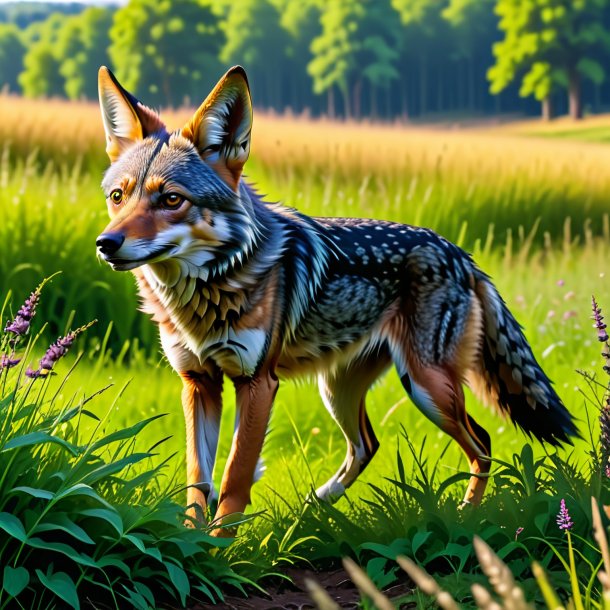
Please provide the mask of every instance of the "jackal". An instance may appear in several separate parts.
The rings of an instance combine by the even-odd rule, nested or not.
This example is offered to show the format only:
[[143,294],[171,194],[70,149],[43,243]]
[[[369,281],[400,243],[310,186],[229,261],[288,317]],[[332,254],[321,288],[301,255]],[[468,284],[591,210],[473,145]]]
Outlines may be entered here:
[[459,443],[467,455],[472,473],[463,501],[478,504],[485,489],[491,451],[489,434],[465,411],[463,383],[467,381],[479,396],[496,405],[526,432],[555,445],[578,433],[571,417],[538,364],[520,328],[490,280],[464,251],[430,230],[392,222],[353,218],[312,218],[285,206],[264,202],[241,176],[249,152],[253,110],[245,71],[240,67],[230,68],[185,126],[170,134],[158,116],[124,89],[104,66],[99,71],[100,102],[111,164],[102,183],[111,220],[96,242],[99,255],[115,270],[134,272],[144,308],[157,322],[165,355],[183,381],[182,405],[186,422],[186,455],[189,511],[195,515],[213,494],[212,475],[218,439],[223,378],[228,377],[235,386],[238,410],[235,435],[218,496],[217,518],[245,510],[280,378],[317,374],[322,401],[347,438],[347,455],[335,475],[317,490],[318,497],[332,501],[341,496],[368,464],[379,446],[364,403],[368,388],[393,363],[403,386],[420,411]]

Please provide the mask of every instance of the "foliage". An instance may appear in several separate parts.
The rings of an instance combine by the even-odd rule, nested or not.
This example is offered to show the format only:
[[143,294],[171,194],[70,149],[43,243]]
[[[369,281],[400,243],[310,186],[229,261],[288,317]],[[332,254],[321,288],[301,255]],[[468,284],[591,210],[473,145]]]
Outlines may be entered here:
[[541,101],[549,98],[555,87],[569,88],[571,105],[570,112],[574,119],[583,116],[580,104],[580,79],[587,78],[599,85],[605,80],[605,73],[601,63],[596,58],[595,53],[601,48],[607,47],[609,32],[602,21],[607,8],[606,0],[577,0],[566,3],[561,0],[542,2],[522,2],[518,0],[498,0],[496,11],[500,17],[500,26],[506,37],[494,46],[495,64],[489,71],[492,92],[499,92],[522,74],[521,96],[532,96]]
[[218,56],[222,39],[217,20],[212,9],[212,3],[207,0],[162,0],[132,0],[116,12],[110,34],[112,42],[109,52],[118,78],[126,88],[145,100],[146,104],[180,105],[186,96],[197,103],[211,89],[220,71]]
[[108,33],[112,20],[112,13],[106,9],[95,7],[90,7],[79,14],[66,20],[58,35],[56,54],[60,59],[59,73],[64,79],[64,87],[65,93],[69,99],[76,99],[85,98],[94,99],[97,94],[97,71],[100,65],[106,65],[109,61],[107,51],[110,42]]
[[[519,99],[519,88],[510,84],[522,78],[520,94],[544,99],[553,91],[570,87],[572,105],[600,108],[607,104],[606,91],[599,87],[605,76],[603,68],[610,51],[606,43],[610,17],[609,0],[582,0],[566,3],[561,0],[396,0],[325,2],[318,0],[246,0],[239,2],[200,0],[131,0],[117,10],[112,7],[58,6],[51,14],[46,4],[38,9],[13,5],[0,10],[0,18],[21,28],[21,43],[10,49],[15,62],[2,64],[0,52],[0,81],[15,89],[15,71],[23,94],[30,97],[62,96],[95,99],[95,74],[100,63],[110,63],[122,82],[151,105],[180,106],[186,99],[198,104],[229,63],[244,64],[251,75],[255,104],[276,110],[379,117],[416,116],[431,112],[453,113],[536,112],[537,103]],[[496,54],[496,65],[489,71],[493,95],[489,91],[486,75],[493,61],[492,45]],[[0,51],[3,37],[8,41],[9,30],[0,30]],[[566,104],[560,99],[557,108],[561,112]]]
[[[76,608],[92,600],[105,606],[147,608],[170,602],[184,608],[187,598],[215,601],[222,598],[221,588],[232,586],[241,589],[246,583],[216,551],[227,543],[211,537],[208,532],[183,525],[184,510],[174,499],[178,489],[173,478],[163,479],[168,466],[154,457],[157,444],[144,451],[139,448],[138,436],[157,416],[145,419],[109,433],[103,433],[103,422],[90,409],[89,403],[102,392],[78,399],[74,396],[66,402],[57,398],[66,379],[54,384],[49,370],[44,376],[24,376],[25,364],[33,357],[31,342],[19,353],[19,341],[26,338],[27,328],[8,324],[0,343],[0,433],[0,553],[2,557],[0,604],[5,608],[11,601],[28,608],[56,606]],[[39,289],[19,312],[30,321],[34,315],[33,300]],[[83,431],[84,420],[93,421],[93,432]]]
[[26,50],[20,30],[12,24],[0,24],[0,73],[2,76],[2,86],[13,92],[18,91],[18,75],[23,71],[23,58]]

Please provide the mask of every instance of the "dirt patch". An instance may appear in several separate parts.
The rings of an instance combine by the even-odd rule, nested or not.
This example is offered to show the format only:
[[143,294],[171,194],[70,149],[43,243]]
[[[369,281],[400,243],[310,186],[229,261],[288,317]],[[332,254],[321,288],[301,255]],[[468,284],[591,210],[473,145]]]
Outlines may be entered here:
[[[346,572],[342,569],[330,571],[317,572],[305,569],[287,569],[285,575],[292,581],[282,580],[276,581],[264,586],[267,596],[254,591],[249,598],[234,596],[225,596],[225,602],[217,604],[199,604],[192,606],[189,610],[209,610],[213,609],[228,610],[313,610],[315,607],[307,593],[304,580],[308,578],[315,580],[327,591],[330,596],[341,608],[350,609],[357,609],[360,598],[360,594]],[[391,599],[403,597],[413,591],[413,584],[405,580],[383,592]],[[414,608],[416,604],[402,604],[400,608]]]

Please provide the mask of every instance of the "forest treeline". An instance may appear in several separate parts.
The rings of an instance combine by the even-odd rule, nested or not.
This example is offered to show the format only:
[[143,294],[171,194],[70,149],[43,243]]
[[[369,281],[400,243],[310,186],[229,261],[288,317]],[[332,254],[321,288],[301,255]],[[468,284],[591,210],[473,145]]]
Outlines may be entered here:
[[610,85],[605,68],[610,58],[610,0],[132,0],[120,7],[15,3],[0,7],[0,80],[4,89],[31,97],[96,98],[97,68],[109,64],[124,85],[151,106],[198,104],[228,65],[242,64],[249,74],[255,105],[269,109],[346,117],[411,118],[433,113],[454,116],[500,113],[541,113],[546,117],[567,112],[577,119],[586,111],[598,112],[610,107]]

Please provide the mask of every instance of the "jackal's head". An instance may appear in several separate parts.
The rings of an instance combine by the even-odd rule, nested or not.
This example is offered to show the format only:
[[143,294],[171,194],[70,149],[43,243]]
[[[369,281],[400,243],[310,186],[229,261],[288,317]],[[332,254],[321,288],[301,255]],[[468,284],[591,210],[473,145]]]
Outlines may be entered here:
[[216,259],[220,252],[226,256],[247,250],[254,238],[252,222],[240,183],[242,168],[249,155],[252,109],[246,74],[240,66],[228,71],[184,127],[170,134],[157,114],[145,106],[123,88],[106,67],[99,70],[99,96],[107,143],[106,150],[111,162],[102,183],[111,220],[96,242],[99,255],[116,270],[129,270],[144,264],[175,258],[200,266]]

